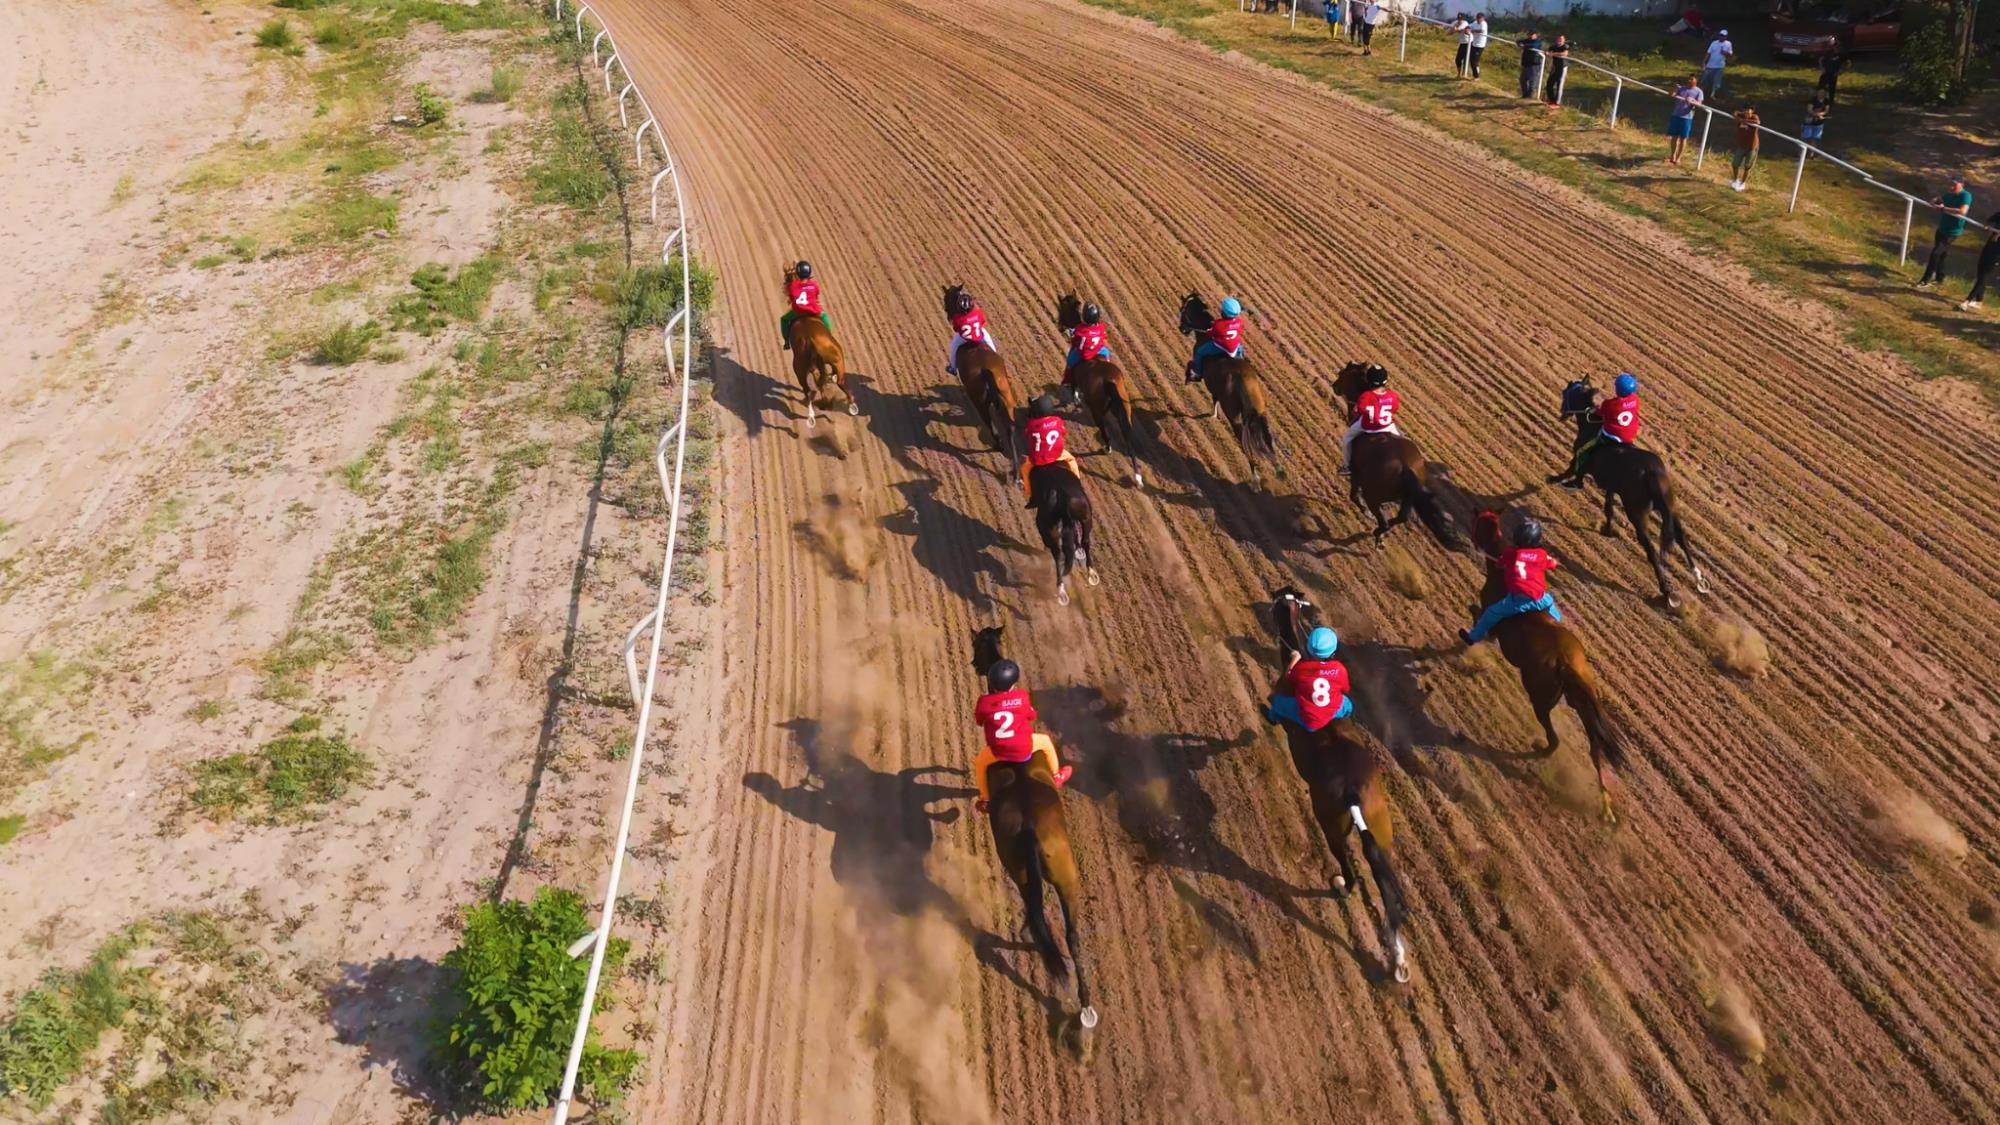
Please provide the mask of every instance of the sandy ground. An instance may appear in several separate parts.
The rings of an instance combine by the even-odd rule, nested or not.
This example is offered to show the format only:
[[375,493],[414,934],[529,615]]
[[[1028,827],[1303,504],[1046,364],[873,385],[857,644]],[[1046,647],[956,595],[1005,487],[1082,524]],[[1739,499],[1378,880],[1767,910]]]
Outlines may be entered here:
[[[718,674],[675,757],[687,793],[667,975],[643,1014],[660,1025],[637,1115],[670,1121],[1705,1120],[1990,1120],[1996,1115],[1995,750],[2000,701],[1985,675],[2000,617],[1994,428],[1976,396],[1935,392],[1840,346],[1826,319],[1634,223],[1407,123],[1140,26],[1057,3],[602,2],[691,185],[695,245],[719,268],[718,395],[726,411]],[[1595,821],[1578,731],[1546,762],[1518,685],[1492,654],[1454,655],[1479,572],[1410,529],[1396,539],[1436,592],[1412,599],[1345,503],[1320,376],[1359,355],[1387,362],[1406,398],[1406,423],[1470,502],[1503,499],[1545,514],[1565,568],[1555,587],[1614,697],[1632,752],[1615,833]],[[963,279],[977,292],[1017,373],[1053,383],[1060,358],[1052,298],[1075,287],[1103,303],[1155,437],[1147,492],[1123,486],[1113,458],[1086,457],[1106,584],[1058,610],[1029,523],[940,368],[939,285]],[[1048,983],[1017,942],[1020,912],[956,770],[971,760],[969,632],[1004,621],[1047,722],[1080,770],[1065,802],[1088,885],[1082,925],[1106,1022],[1088,1066],[1051,1042]],[[1396,856],[1414,903],[1412,985],[1381,984],[1368,902],[1327,898],[1329,866],[1282,748],[1254,717],[1274,660],[1255,606],[1291,580],[1315,589],[1347,636],[1362,720],[1395,762]],[[1719,584],[1685,621],[1661,612],[1635,545],[1596,536],[1594,502],[1534,487],[1566,446],[1553,414],[1564,378],[1626,367],[1646,380],[1650,442],[1670,459],[1688,524]],[[1174,300],[1189,289],[1240,293],[1252,308],[1251,348],[1273,378],[1291,479],[1261,491],[1206,403],[1178,385]],[[819,266],[866,417],[809,441],[774,330],[779,264],[800,255]],[[1668,311],[1689,291],[1705,299],[1698,316]]]

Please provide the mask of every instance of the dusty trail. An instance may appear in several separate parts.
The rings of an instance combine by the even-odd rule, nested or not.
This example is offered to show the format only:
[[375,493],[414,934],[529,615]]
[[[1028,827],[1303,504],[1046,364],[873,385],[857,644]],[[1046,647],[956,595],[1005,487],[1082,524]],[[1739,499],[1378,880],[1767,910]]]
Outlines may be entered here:
[[[707,830],[683,874],[701,891],[673,975],[657,996],[663,1035],[640,1109],[673,1120],[1135,1119],[1993,1118],[2000,1011],[1995,937],[1966,914],[2000,887],[1992,836],[2000,698],[1984,676],[2000,617],[1994,433],[1820,336],[1816,321],[1641,227],[1399,121],[1139,26],[1060,4],[602,2],[690,177],[696,243],[720,270],[718,397],[727,408],[724,618],[756,633],[722,638],[728,738],[695,761]],[[1526,758],[1536,730],[1510,671],[1444,650],[1477,586],[1477,568],[1406,531],[1397,538],[1439,590],[1421,602],[1394,593],[1344,500],[1321,373],[1362,354],[1390,364],[1427,450],[1468,494],[1519,496],[1565,449],[1554,397],[1569,374],[1638,371],[1695,540],[1719,581],[1702,613],[1753,625],[1774,651],[1768,677],[1748,682],[1717,671],[1698,631],[1647,605],[1652,580],[1632,543],[1600,540],[1591,502],[1542,491],[1517,500],[1554,517],[1568,576],[1558,585],[1623,713],[1633,754],[1616,835],[1592,820],[1579,731],[1552,763]],[[1145,494],[1121,486],[1119,460],[1087,457],[1106,585],[1058,611],[1031,524],[942,373],[938,286],[962,279],[979,294],[1015,370],[1042,384],[1058,375],[1053,295],[1075,287],[1103,303],[1157,439]],[[1080,766],[1067,807],[1088,883],[1084,936],[1108,1019],[1090,1067],[1051,1047],[1039,971],[1013,941],[1019,914],[956,778],[924,769],[970,761],[968,633],[1003,620],[1049,725]],[[1371,907],[1324,898],[1328,867],[1280,744],[1253,719],[1272,659],[1254,605],[1292,579],[1317,589],[1347,638],[1363,718],[1396,758],[1397,852],[1413,901],[1414,985],[1377,984]],[[1253,311],[1252,347],[1273,378],[1293,476],[1271,495],[1244,486],[1241,455],[1176,377],[1186,347],[1170,330],[1175,298],[1189,287],[1242,294]],[[867,416],[808,442],[775,325],[780,264],[802,254],[818,265]],[[1884,811],[1899,786],[1969,836],[1961,861],[1902,844]],[[1734,982],[1761,1027],[1761,1063],[1741,1065],[1704,1007]],[[1692,315],[1663,312],[1685,290],[1708,302]]]

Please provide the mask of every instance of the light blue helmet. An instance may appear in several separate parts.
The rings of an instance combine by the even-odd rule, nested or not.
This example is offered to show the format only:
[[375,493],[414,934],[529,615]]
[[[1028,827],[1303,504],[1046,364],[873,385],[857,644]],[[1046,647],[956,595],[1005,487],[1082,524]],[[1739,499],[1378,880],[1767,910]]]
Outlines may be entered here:
[[1221,315],[1225,317],[1235,317],[1242,315],[1242,305],[1235,297],[1224,297],[1220,304]]
[[1639,389],[1639,381],[1635,376],[1629,373],[1621,373],[1617,377],[1614,384],[1616,394],[1621,397],[1636,393]]
[[1338,638],[1336,632],[1331,628],[1321,626],[1313,629],[1306,640],[1307,655],[1317,660],[1331,659],[1338,650]]

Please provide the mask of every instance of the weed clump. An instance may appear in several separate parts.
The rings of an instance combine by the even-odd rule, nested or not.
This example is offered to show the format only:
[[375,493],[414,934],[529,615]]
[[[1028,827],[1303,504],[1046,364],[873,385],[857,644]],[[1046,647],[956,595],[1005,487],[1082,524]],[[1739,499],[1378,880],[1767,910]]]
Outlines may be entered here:
[[198,763],[193,769],[190,803],[205,815],[223,820],[246,814],[265,823],[302,819],[318,807],[335,801],[366,776],[370,765],[365,757],[349,745],[344,735],[322,733],[320,717],[307,714],[295,720],[279,735],[252,753],[236,753]]
[[393,324],[399,330],[414,331],[427,336],[433,335],[451,320],[474,321],[481,316],[499,275],[502,263],[497,257],[485,256],[463,266],[454,274],[441,264],[429,263],[418,269],[410,279],[416,293],[404,295],[392,304],[390,312]]
[[261,48],[267,48],[289,54],[297,54],[300,49],[296,35],[289,21],[281,17],[276,17],[260,26],[255,33],[255,42]]
[[321,364],[333,366],[347,366],[366,358],[373,343],[380,333],[379,326],[372,320],[359,324],[344,322],[326,333],[314,348],[314,360]]

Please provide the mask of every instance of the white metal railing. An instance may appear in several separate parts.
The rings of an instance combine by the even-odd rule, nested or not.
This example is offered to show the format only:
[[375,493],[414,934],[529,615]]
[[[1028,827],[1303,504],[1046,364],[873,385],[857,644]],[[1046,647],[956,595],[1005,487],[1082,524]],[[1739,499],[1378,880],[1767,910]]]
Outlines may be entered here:
[[[1786,212],[1795,212],[1808,156],[1815,156],[1857,175],[1865,184],[1901,198],[1906,204],[1898,264],[1907,263],[1915,210],[1919,206],[1941,211],[1939,205],[1877,179],[1872,173],[1811,143],[1760,123],[1754,126],[1758,131],[1796,146],[1799,152]],[[1629,86],[1674,98],[1673,92],[1566,53],[1564,72],[1558,79],[1557,102],[1567,87],[1568,69],[1579,67],[1609,77],[1615,83],[1606,124],[1616,127],[1624,89]],[[1408,33],[1411,22],[1456,33],[1454,25],[1409,11],[1409,0],[1390,0],[1381,5],[1384,14],[1400,20],[1399,62],[1407,62]],[[1713,125],[1719,116],[1734,124],[1733,115],[1702,103],[1695,107],[1706,114],[1695,162],[1697,172],[1703,166]],[[1549,51],[1531,47],[1541,58],[1534,95],[1540,97],[1549,72]],[[1344,0],[1342,25],[1351,27],[1359,16],[1362,4]],[[1967,225],[1990,231],[1998,229],[1966,215]],[[1292,29],[1296,29],[1298,0],[1292,4]],[[1499,40],[1509,46],[1525,46],[1512,38]],[[1239,0],[1239,11],[1247,9],[1249,0]]]
[[[574,36],[581,46],[586,14],[601,28],[591,42],[593,68],[601,67],[606,93],[611,94],[613,65],[623,71],[626,81],[617,98],[621,126],[631,125],[625,109],[626,97],[635,95],[645,118],[634,133],[635,162],[644,165],[646,132],[651,129],[664,167],[650,181],[650,214],[656,223],[661,182],[671,184],[675,225],[663,241],[662,262],[671,267],[677,248],[680,256],[681,303],[664,328],[662,340],[669,380],[680,383],[677,419],[662,432],[655,446],[654,461],[668,506],[667,535],[654,607],[628,632],[623,649],[636,718],[627,782],[598,925],[569,948],[570,956],[592,955],[584,992],[552,1120],[555,1125],[564,1125],[569,1116],[582,1055],[590,1030],[615,914],[650,724],[679,527],[692,364],[692,284],[687,229],[688,214],[670,149],[647,99],[624,64],[610,27],[587,3],[574,4]],[[651,636],[643,677],[636,658],[639,640],[650,628]],[[553,19],[563,19],[563,0],[553,0]],[[671,470],[666,457],[671,445],[673,454]]]

